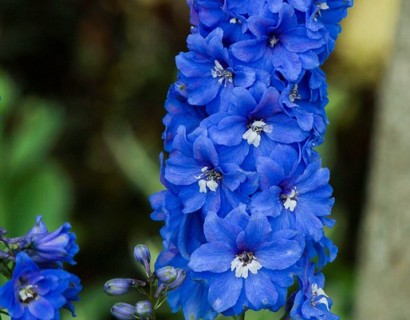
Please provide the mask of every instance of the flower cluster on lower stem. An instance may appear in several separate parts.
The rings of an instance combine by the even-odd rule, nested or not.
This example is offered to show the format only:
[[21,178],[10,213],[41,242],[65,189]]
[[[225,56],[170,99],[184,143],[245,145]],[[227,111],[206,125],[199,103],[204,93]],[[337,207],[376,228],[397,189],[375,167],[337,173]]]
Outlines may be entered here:
[[63,269],[64,261],[75,265],[74,256],[79,250],[76,240],[75,234],[70,231],[71,225],[67,223],[50,233],[39,215],[34,226],[25,236],[14,238],[6,237],[7,232],[2,228],[0,238],[1,251],[0,258],[1,272],[8,280],[0,288],[0,306],[1,312],[9,315],[12,320],[55,320],[60,319],[60,308],[69,309],[73,317],[75,314],[73,302],[78,300],[78,295],[82,288],[79,277]]
[[134,259],[143,267],[145,274],[144,280],[128,278],[115,278],[106,282],[104,286],[104,290],[108,295],[119,296],[134,291],[143,296],[143,300],[139,300],[133,305],[127,303],[121,302],[115,303],[111,309],[111,314],[116,318],[122,320],[134,319],[149,320],[155,320],[155,311],[166,301],[166,293],[171,291],[180,286],[185,281],[185,271],[171,266],[165,266],[153,272],[151,266],[151,253],[145,245],[140,244],[134,247]]

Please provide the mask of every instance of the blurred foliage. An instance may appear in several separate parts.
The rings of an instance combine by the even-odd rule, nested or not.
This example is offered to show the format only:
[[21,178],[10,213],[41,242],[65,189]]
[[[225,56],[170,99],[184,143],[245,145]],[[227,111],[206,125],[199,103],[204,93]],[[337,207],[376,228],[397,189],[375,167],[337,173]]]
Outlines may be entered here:
[[[31,97],[21,98],[17,95],[15,85],[6,75],[0,77],[0,90],[3,95],[2,125],[0,129],[0,148],[1,156],[0,179],[0,224],[16,236],[26,233],[34,224],[36,215],[42,214],[50,228],[56,228],[62,221],[68,218],[68,210],[71,199],[71,190],[66,174],[57,162],[49,158],[50,150],[62,128],[62,118],[61,109],[52,103]],[[13,123],[12,128],[8,128],[8,122]],[[6,116],[10,111],[14,111],[13,115]]]
[[[79,320],[110,319],[109,308],[120,299],[104,295],[102,288],[105,281],[115,277],[141,277],[142,273],[133,262],[132,249],[135,244],[145,242],[156,256],[161,249],[159,233],[160,224],[150,221],[148,196],[160,188],[158,155],[162,148],[161,134],[166,92],[175,77],[174,57],[180,51],[186,50],[185,40],[189,31],[188,12],[184,0],[46,0],[40,1],[18,0],[1,0],[0,5],[0,35],[2,42],[0,50],[0,125],[0,224],[15,234],[27,232],[33,224],[36,215],[41,214],[51,230],[65,221],[70,221],[77,235],[81,249],[77,259],[78,263],[72,270],[82,278],[85,289],[76,308]],[[324,164],[331,169],[331,182],[336,200],[334,215],[338,222],[335,229],[329,231],[340,250],[338,260],[325,269],[327,276],[326,292],[334,299],[334,310],[349,320],[354,289],[354,271],[361,212],[366,197],[365,184],[376,91],[394,40],[395,17],[400,4],[399,0],[376,4],[370,0],[357,0],[346,21],[335,52],[325,66],[328,77],[330,102],[327,109],[330,122],[325,143],[320,148]],[[248,320],[276,319],[272,313],[247,313]],[[183,319],[163,307],[159,319]],[[132,303],[136,296],[124,297]]]

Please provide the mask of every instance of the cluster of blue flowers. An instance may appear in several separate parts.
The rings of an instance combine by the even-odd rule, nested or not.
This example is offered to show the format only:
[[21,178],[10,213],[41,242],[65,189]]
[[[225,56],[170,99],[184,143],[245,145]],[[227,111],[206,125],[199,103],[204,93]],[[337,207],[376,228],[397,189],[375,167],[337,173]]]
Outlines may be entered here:
[[341,30],[340,24],[353,0],[189,0],[192,29],[187,41],[189,51],[177,55],[178,79],[170,88],[166,103],[164,146],[167,156],[163,163],[161,180],[167,189],[151,196],[152,219],[166,221],[161,231],[164,249],[157,261],[157,267],[171,265],[186,270],[187,277],[182,286],[168,294],[168,301],[174,312],[182,308],[185,319],[213,319],[220,313],[227,316],[243,314],[247,309],[276,311],[285,306],[284,319],[339,319],[330,311],[333,301],[323,292],[324,278],[321,269],[336,258],[337,248],[324,234],[324,227],[332,227],[335,221],[329,218],[334,201],[329,183],[329,171],[321,166],[320,155],[313,149],[323,142],[327,121],[324,107],[328,103],[325,76],[320,67],[334,48],[336,39]]
[[39,216],[34,226],[25,236],[13,238],[6,237],[6,230],[0,228],[0,273],[8,279],[0,288],[0,312],[9,315],[12,320],[60,320],[60,308],[68,309],[74,317],[75,315],[73,301],[78,300],[78,294],[82,288],[79,277],[63,269],[63,263],[76,264],[73,259],[79,248],[76,242],[75,234],[70,231],[71,225],[67,223],[50,233]]

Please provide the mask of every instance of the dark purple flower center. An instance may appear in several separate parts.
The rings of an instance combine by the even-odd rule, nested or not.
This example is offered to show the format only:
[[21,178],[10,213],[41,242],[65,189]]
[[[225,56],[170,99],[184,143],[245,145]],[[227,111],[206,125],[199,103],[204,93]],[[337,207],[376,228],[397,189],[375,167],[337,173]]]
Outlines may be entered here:
[[292,103],[296,100],[297,100],[301,99],[301,97],[298,91],[298,86],[299,85],[295,84],[292,89],[289,95],[289,99]]
[[252,252],[245,251],[238,255],[237,256],[244,266],[249,265],[247,264],[251,263],[254,258],[254,256]]

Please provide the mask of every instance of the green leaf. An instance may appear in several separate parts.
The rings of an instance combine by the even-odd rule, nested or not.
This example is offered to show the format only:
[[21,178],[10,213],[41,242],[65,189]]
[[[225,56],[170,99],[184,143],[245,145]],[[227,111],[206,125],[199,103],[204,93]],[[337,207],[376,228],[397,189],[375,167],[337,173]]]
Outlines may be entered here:
[[28,168],[41,163],[45,158],[54,144],[61,128],[62,122],[62,114],[60,109],[56,106],[37,99],[31,98],[26,101],[23,108],[20,110],[21,114],[21,120],[15,129],[10,139],[10,143],[8,147],[8,162],[10,173],[13,174],[21,172]]
[[148,154],[144,148],[143,144],[134,136],[130,127],[125,123],[114,130],[112,129],[108,131],[105,136],[108,145],[118,164],[128,179],[147,197],[148,197],[154,193],[164,189],[159,180],[160,174],[159,164],[157,160],[153,160]]
[[0,117],[1,117],[8,113],[15,101],[17,97],[17,89],[15,84],[9,75],[2,70],[0,70],[0,98],[1,96],[0,103]]
[[42,215],[43,219],[49,230],[53,230],[61,225],[67,218],[71,203],[71,190],[69,182],[64,172],[56,164],[49,162],[31,174],[25,177],[21,184],[13,186],[14,190],[9,190],[9,199],[10,203],[8,207],[6,229],[9,230],[10,234],[19,235],[26,233],[34,224],[37,215]]

